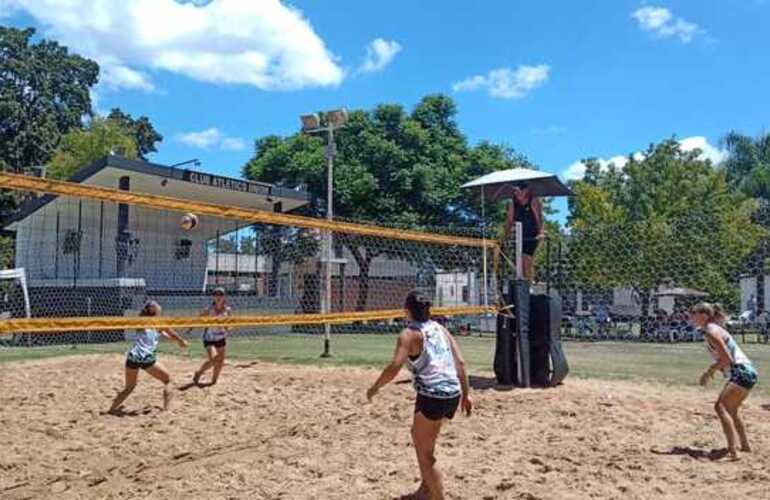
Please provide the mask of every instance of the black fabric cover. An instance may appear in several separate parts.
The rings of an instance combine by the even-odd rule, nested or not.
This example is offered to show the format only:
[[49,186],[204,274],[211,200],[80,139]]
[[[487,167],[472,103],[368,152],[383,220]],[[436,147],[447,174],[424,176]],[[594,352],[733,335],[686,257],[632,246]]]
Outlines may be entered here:
[[518,385],[526,387],[530,385],[529,324],[529,282],[522,280],[511,281],[505,296],[506,305],[513,305],[507,311],[513,314],[515,318],[499,315],[497,321],[494,367],[497,383],[505,385]]
[[557,385],[563,381],[569,370],[567,361],[560,340],[561,312],[561,299],[555,292],[550,295],[541,294],[532,295],[530,299],[530,318],[531,322],[530,335],[530,361],[531,381],[533,385],[544,387]]

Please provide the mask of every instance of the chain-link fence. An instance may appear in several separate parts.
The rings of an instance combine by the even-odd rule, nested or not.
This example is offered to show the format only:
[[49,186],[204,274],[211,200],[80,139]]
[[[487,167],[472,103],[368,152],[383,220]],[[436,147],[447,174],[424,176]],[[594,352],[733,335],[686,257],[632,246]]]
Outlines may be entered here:
[[[74,185],[48,182],[57,195],[34,197],[3,225],[14,237],[12,266],[1,281],[3,297],[0,325],[5,344],[28,346],[62,343],[74,344],[123,340],[125,333],[149,320],[136,317],[146,300],[156,300],[163,308],[163,317],[174,319],[173,327],[201,329],[210,325],[200,318],[212,302],[212,289],[224,288],[233,315],[225,320],[241,335],[304,333],[320,333],[324,324],[334,323],[334,332],[363,333],[394,330],[403,318],[403,300],[410,290],[419,288],[432,298],[438,314],[447,318],[460,317],[457,328],[492,328],[482,325],[482,312],[495,305],[495,243],[471,235],[450,235],[446,232],[392,228],[241,210],[232,215],[227,208],[199,205],[196,228],[185,231],[180,224],[180,211],[166,209],[159,200],[131,192],[124,201],[78,186],[78,195],[63,194]],[[194,212],[197,204],[186,202],[179,206]]]
[[695,303],[703,301],[720,303],[730,314],[729,328],[746,341],[767,342],[770,328],[770,268],[767,264],[770,253],[770,211],[761,207],[742,221],[723,219],[716,215],[590,226],[559,235],[550,235],[540,248],[536,257],[538,286],[559,290],[563,303],[563,335],[568,338],[673,342],[694,341],[703,338],[690,322],[688,311]]

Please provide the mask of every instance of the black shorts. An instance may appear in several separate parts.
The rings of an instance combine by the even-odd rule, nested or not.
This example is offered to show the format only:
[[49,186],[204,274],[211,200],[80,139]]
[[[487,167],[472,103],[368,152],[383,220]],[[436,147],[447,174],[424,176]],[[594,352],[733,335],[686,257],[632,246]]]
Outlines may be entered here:
[[420,413],[430,420],[440,420],[444,418],[451,420],[454,416],[459,405],[460,399],[460,395],[448,399],[430,397],[418,394],[415,404],[415,413]]
[[540,242],[537,238],[533,236],[534,237],[525,237],[522,243],[522,252],[524,255],[532,257],[535,253],[538,247]]
[[142,360],[135,360],[127,357],[125,364],[126,369],[127,368],[136,370],[141,369],[145,370],[155,365],[156,361],[155,357]]
[[218,348],[224,348],[226,345],[226,339],[222,339],[218,340],[212,340],[214,341],[204,340],[203,342],[204,348],[207,348],[211,346]]

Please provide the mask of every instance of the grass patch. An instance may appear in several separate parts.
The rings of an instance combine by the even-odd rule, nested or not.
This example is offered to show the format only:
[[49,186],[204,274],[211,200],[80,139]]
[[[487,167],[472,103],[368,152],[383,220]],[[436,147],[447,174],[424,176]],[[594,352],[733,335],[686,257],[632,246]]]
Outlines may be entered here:
[[[701,343],[663,344],[620,342],[585,342],[565,341],[564,345],[571,371],[569,376],[608,380],[622,380],[637,379],[654,381],[674,385],[695,385],[699,376],[709,363],[709,357]],[[232,359],[245,359],[284,363],[341,366],[381,367],[391,358],[395,345],[395,335],[362,334],[333,335],[331,343],[333,358],[320,359],[323,344],[322,337],[317,335],[267,335],[251,337],[232,337],[228,344],[228,357]],[[0,347],[0,362],[15,362],[61,356],[101,353],[124,353],[129,343],[107,344],[83,344],[76,346],[60,346],[25,348]],[[458,339],[471,373],[491,375],[494,353],[494,338],[467,337]],[[765,382],[765,376],[770,373],[770,346],[763,344],[751,344],[742,346],[760,372],[760,380],[755,392],[770,396],[770,382]],[[191,342],[189,354],[193,359],[202,360],[205,355],[200,341],[196,339]],[[163,342],[160,349],[161,355],[179,355],[180,351],[172,344]]]

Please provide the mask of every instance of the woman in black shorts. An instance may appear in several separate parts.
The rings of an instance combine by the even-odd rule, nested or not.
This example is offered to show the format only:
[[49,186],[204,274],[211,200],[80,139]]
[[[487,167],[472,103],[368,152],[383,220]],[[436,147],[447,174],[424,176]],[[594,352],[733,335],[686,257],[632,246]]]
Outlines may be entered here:
[[[133,345],[127,354],[125,365],[125,387],[115,398],[108,413],[117,414],[123,402],[133,391],[137,383],[139,370],[144,370],[153,377],[164,384],[163,396],[163,409],[167,410],[172,396],[169,387],[171,378],[167,370],[157,362],[156,355],[157,346],[161,337],[165,337],[176,342],[183,349],[189,344],[171,329],[164,329],[146,328],[139,331]],[[148,301],[140,312],[140,316],[158,316],[163,308],[155,301]]]
[[405,303],[406,317],[408,325],[399,336],[394,357],[376,381],[367,391],[367,397],[370,403],[381,387],[393,380],[405,362],[413,373],[413,384],[417,394],[412,429],[412,437],[420,469],[422,481],[414,497],[439,500],[444,498],[442,479],[435,465],[435,445],[444,419],[452,419],[459,405],[469,416],[472,409],[468,380],[460,350],[450,333],[441,325],[430,319],[431,301],[418,291],[408,293]]
[[[198,384],[202,375],[209,369],[213,368],[212,378],[210,384],[214,386],[217,382],[225,361],[226,347],[226,339],[230,329],[221,325],[206,329],[203,335],[203,342],[208,358],[195,373],[193,377],[193,383]],[[232,314],[231,308],[227,304],[225,290],[218,287],[213,292],[213,304],[202,312],[202,316],[228,317]]]
[[507,239],[514,237],[513,230],[515,222],[522,223],[522,265],[523,277],[531,282],[535,276],[534,262],[533,258],[538,247],[544,236],[544,225],[541,201],[534,195],[526,182],[513,187],[512,202],[509,206],[506,219],[505,232]]

